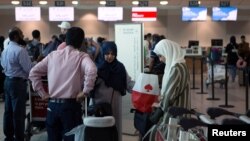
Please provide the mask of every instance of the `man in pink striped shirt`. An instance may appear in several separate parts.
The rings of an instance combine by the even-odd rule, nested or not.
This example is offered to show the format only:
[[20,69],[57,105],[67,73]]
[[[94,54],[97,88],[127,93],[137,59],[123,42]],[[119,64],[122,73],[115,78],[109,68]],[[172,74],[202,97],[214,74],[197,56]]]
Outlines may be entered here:
[[[84,32],[81,28],[77,27],[71,27],[66,34],[66,41],[67,47],[62,50],[58,50],[51,53],[45,58],[35,66],[34,66],[29,75],[29,78],[32,82],[33,89],[38,92],[40,96],[44,99],[48,99],[48,109],[47,114],[46,125],[48,136],[48,141],[61,141],[62,139],[65,141],[74,141],[73,136],[64,136],[65,133],[69,131],[73,128],[80,124],[82,124],[81,105],[78,101],[80,101],[93,89],[97,75],[97,70],[95,65],[91,59],[88,54],[78,51],[82,44],[84,37]],[[48,88],[50,92],[46,93],[43,87],[42,80],[42,76],[46,76],[47,74],[48,80]]]

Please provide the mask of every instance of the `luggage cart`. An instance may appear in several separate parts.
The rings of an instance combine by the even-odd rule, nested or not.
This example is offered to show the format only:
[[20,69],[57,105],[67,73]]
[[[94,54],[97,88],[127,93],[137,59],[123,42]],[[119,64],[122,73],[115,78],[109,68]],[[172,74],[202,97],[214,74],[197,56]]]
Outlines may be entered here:
[[[213,82],[215,83],[219,83],[220,85],[220,89],[221,87],[222,89],[226,82],[225,71],[225,55],[223,47],[219,46],[213,46],[215,47],[211,47],[208,52],[207,62],[208,74],[207,73],[206,87],[208,88],[209,85],[212,84],[212,67],[214,72],[213,76],[214,80]],[[213,68],[212,66],[213,64]]]
[[[29,102],[29,107],[30,111],[27,113],[26,118],[25,136],[26,141],[30,141],[31,136],[35,134],[38,134],[44,131],[45,131],[46,128],[45,123],[46,119],[48,102],[41,99],[41,98],[38,94],[38,93],[33,90],[32,85],[30,81],[28,81]],[[43,86],[46,92],[47,91],[48,93],[48,84],[47,80],[43,80]]]
[[[214,70],[214,83],[218,83],[220,84],[220,88],[224,88],[223,87],[225,83],[226,78],[225,77],[225,67],[222,65],[216,64],[216,66],[215,64],[213,68]],[[212,68],[210,64],[208,66],[208,76],[206,82],[206,86],[208,89],[208,87],[212,82]]]

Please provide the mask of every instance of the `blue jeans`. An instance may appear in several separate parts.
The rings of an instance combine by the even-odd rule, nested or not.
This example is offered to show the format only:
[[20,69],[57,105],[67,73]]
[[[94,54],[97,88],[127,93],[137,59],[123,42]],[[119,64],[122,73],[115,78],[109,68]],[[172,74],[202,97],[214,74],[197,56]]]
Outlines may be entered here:
[[76,102],[57,103],[49,102],[48,105],[47,117],[46,121],[46,125],[48,137],[48,141],[62,141],[62,139],[65,141],[74,141],[74,135],[68,136],[63,135],[67,132],[68,132],[75,127],[83,123],[82,119],[81,104]]
[[230,74],[232,78],[233,83],[236,77],[237,67],[234,65],[228,65]]
[[7,76],[4,83],[5,97],[5,104],[4,119],[3,128],[5,136],[6,136],[5,141],[24,141],[25,117],[26,108],[25,106],[27,90],[27,84],[25,80],[21,79],[16,80],[14,79],[9,79]]

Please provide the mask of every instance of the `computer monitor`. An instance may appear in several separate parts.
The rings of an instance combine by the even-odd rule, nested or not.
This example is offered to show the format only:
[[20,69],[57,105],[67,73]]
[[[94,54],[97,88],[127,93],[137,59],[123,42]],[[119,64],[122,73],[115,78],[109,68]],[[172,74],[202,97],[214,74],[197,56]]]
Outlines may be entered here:
[[199,41],[195,40],[189,40],[188,44],[188,48],[191,48],[193,46],[199,46]]
[[211,39],[211,46],[223,46],[223,39]]

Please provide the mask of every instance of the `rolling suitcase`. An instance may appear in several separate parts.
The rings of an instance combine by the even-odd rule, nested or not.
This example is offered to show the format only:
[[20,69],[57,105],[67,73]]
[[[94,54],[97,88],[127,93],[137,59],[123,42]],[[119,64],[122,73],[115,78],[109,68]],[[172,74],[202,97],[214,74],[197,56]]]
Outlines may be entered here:
[[238,82],[240,86],[245,86],[245,79],[244,75],[245,75],[243,70],[238,70]]
[[85,127],[84,134],[84,141],[118,141],[118,133],[115,124],[115,120],[113,116],[106,116],[102,117],[88,116],[87,113],[87,100],[85,100],[85,112],[84,123]]

